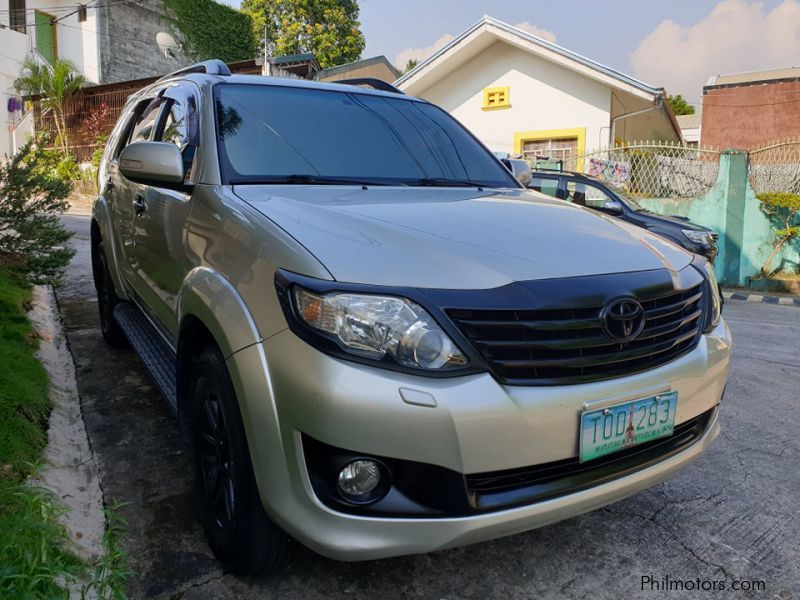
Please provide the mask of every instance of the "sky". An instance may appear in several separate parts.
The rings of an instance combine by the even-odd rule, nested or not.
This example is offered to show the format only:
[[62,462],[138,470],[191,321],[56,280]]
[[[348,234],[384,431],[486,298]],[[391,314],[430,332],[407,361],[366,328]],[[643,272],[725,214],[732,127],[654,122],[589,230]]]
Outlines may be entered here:
[[[646,0],[502,0],[359,0],[361,29],[367,39],[363,58],[382,54],[399,67],[403,67],[409,58],[425,58],[486,14],[518,26],[596,61],[636,77],[653,86],[665,87],[670,94],[680,93],[690,102],[699,104],[703,86],[710,75],[800,65],[800,0],[671,0],[665,3]],[[239,0],[222,0],[233,6],[239,6]]]

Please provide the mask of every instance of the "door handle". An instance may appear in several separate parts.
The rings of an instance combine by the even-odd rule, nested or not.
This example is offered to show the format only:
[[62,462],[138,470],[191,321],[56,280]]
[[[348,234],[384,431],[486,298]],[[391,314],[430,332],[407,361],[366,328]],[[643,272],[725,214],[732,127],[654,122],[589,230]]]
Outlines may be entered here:
[[133,205],[135,216],[140,217],[146,212],[146,205],[143,197],[141,194],[137,194],[133,202]]

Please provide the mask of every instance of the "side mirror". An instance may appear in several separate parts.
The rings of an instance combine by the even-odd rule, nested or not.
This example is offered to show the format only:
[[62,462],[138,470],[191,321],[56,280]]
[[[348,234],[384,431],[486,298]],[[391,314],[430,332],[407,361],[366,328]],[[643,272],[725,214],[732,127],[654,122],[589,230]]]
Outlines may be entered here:
[[134,142],[123,149],[119,157],[119,170],[128,179],[137,183],[173,189],[185,189],[184,180],[185,175],[183,158],[179,149],[175,144],[163,142]]
[[613,200],[608,200],[602,205],[602,209],[607,212],[613,214],[623,214],[623,208],[620,202]]
[[506,167],[518,180],[523,186],[528,187],[532,180],[533,179],[532,170],[528,162],[520,159],[510,159],[506,158],[501,161]]

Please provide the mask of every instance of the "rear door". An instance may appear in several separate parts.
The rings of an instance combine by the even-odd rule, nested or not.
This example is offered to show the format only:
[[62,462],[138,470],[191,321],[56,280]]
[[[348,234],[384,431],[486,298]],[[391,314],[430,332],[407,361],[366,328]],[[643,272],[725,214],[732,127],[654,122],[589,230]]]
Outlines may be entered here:
[[194,164],[198,148],[198,96],[192,83],[177,83],[164,90],[161,112],[154,126],[152,140],[175,144],[181,151],[184,161],[185,182],[188,187],[182,191],[143,185],[140,190],[140,213],[136,220],[133,249],[136,278],[140,286],[138,292],[152,319],[166,337],[173,342],[177,339],[177,295],[187,270],[187,263],[184,244],[187,220],[191,202],[190,187],[193,180]]

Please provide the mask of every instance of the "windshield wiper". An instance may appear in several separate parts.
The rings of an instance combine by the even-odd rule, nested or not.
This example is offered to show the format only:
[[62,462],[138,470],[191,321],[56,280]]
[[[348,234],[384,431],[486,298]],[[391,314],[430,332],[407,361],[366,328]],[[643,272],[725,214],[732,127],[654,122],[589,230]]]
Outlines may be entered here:
[[444,187],[448,186],[469,187],[481,188],[485,186],[482,184],[468,180],[464,180],[447,178],[428,178],[430,177],[406,182],[409,186],[439,186]]
[[358,185],[362,186],[379,185],[387,185],[386,183],[373,181],[365,179],[354,179],[335,177],[328,177],[319,175],[305,174],[293,174],[284,176],[273,176],[259,177],[250,179],[244,178],[230,180],[230,185],[257,184],[279,184],[302,185]]

